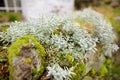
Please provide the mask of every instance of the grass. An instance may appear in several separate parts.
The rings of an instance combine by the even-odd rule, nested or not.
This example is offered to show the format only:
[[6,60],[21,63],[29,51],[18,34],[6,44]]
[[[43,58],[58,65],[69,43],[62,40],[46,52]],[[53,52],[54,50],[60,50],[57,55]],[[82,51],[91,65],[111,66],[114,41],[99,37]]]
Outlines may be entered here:
[[22,14],[20,13],[8,12],[0,12],[0,23],[5,22],[10,22],[17,21],[21,21],[22,19]]

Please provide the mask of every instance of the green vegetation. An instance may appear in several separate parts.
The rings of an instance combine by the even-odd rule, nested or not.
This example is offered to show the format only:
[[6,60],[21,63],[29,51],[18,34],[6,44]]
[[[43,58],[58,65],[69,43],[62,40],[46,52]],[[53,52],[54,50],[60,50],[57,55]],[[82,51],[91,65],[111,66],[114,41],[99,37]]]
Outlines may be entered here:
[[113,13],[116,15],[120,16],[120,8],[115,8],[114,10],[113,8]]
[[[69,68],[73,66],[75,66],[73,72],[77,75],[72,75],[72,80],[80,80],[84,79],[84,75],[86,78],[86,76],[94,80],[119,80],[120,78],[120,64],[116,63],[115,64],[116,60],[115,58],[117,57],[116,54],[113,54],[116,56],[114,56],[111,58],[106,57],[106,60],[102,66],[99,71],[97,71],[92,67],[90,71],[86,74],[84,74],[86,70],[86,64],[85,64],[80,61],[81,62],[77,61],[73,61],[73,58],[71,54],[66,55],[68,56],[60,56],[60,61],[58,62],[62,63],[62,62]],[[16,41],[9,45],[10,47],[8,48],[8,52],[9,64],[10,78],[11,80],[12,68],[12,58],[18,55],[19,55],[20,51],[20,47],[22,46],[26,46],[30,45],[29,41],[30,39],[34,42],[35,46],[34,49],[40,53],[39,56],[39,57],[43,59],[42,62],[43,62],[41,67],[39,71],[38,72],[35,68],[32,73],[34,74],[32,75],[36,75],[37,73],[36,79],[37,79],[41,76],[44,78],[41,80],[43,80],[47,73],[47,69],[45,73],[42,72],[46,69],[45,68],[47,60],[45,60],[46,53],[45,52],[44,48],[40,44],[36,38],[30,35],[22,37],[21,37],[16,40]],[[120,12],[119,8],[114,9],[110,8],[106,10],[106,8],[98,8],[96,9],[99,13],[100,12],[105,15],[105,16],[110,19],[107,20],[111,23],[112,23],[113,26],[115,30],[118,34],[118,38],[120,35],[120,21],[118,20],[116,20],[116,16],[120,16]],[[5,65],[2,64],[7,63],[7,58],[3,56],[1,56],[2,55],[4,55],[4,52],[1,52],[1,49],[0,52],[0,69]],[[9,26],[6,25],[1,28],[0,32],[2,32],[6,31],[6,30]],[[9,16],[12,16],[8,19],[11,21],[17,20],[16,19],[16,17],[12,15]],[[6,76],[2,77],[0,76],[0,79],[3,80],[8,80],[7,76],[8,77],[9,75],[7,74]],[[30,63],[31,61],[32,60],[28,58],[24,61],[27,63]],[[81,22],[78,20],[76,20],[75,23],[80,23],[78,24],[83,25],[83,22]],[[60,34],[58,29],[53,33],[58,34]],[[3,75],[2,74],[1,70],[0,70],[0,75]],[[63,68],[65,66],[63,65],[62,65]],[[106,0],[106,2],[108,1],[110,0]],[[57,57],[56,54],[55,57]],[[86,79],[89,80],[91,79]],[[0,48],[2,48],[1,46]],[[65,61],[64,59],[65,57]],[[59,65],[61,66],[61,64]],[[48,57],[47,58],[48,60]]]
[[109,19],[113,26],[115,30],[118,34],[120,37],[120,21],[114,20],[116,19],[112,17],[110,18]]
[[20,21],[22,20],[22,16],[21,13],[17,13],[9,12],[0,12],[0,23],[5,22]]
[[83,65],[82,61],[81,63],[77,64],[74,70],[74,73],[77,74],[72,76],[72,80],[77,80],[81,79],[84,75],[84,72],[86,68],[84,63]]
[[[94,9],[99,12],[103,14],[107,17],[109,22],[111,23],[114,28],[114,31],[116,31],[118,35],[119,38],[120,34],[120,20],[115,19],[120,16],[120,8],[115,8],[115,9],[108,7],[95,7],[92,9]],[[106,10],[107,8],[107,12]]]
[[6,31],[9,27],[9,25],[3,25],[1,26],[0,27],[0,32],[2,32]]
[[4,48],[0,46],[0,80],[8,80],[9,75],[8,66],[8,62],[7,55],[6,51],[8,50],[4,49],[2,49]]

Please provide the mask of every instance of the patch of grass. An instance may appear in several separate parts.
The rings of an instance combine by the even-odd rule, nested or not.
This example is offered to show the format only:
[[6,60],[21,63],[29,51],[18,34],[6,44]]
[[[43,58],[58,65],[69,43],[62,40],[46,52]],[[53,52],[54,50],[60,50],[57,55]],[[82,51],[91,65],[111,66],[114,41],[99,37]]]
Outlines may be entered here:
[[22,20],[22,14],[20,13],[7,12],[0,12],[0,20],[1,24],[3,22],[9,22],[18,21]]

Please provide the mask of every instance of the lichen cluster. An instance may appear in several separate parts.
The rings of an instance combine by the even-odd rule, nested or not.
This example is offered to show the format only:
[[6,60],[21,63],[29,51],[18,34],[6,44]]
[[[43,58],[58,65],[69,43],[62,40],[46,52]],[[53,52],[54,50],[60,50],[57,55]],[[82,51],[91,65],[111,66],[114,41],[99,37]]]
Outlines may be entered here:
[[[79,79],[83,76],[88,73],[92,66],[95,65],[96,60],[100,59],[98,60],[104,61],[105,56],[111,57],[112,56],[112,52],[117,51],[118,47],[115,43],[116,36],[115,35],[113,31],[112,25],[106,20],[104,16],[90,9],[85,9],[85,10],[73,13],[74,14],[64,15],[59,15],[61,16],[56,15],[46,16],[42,16],[38,19],[37,20],[33,19],[27,22],[22,23],[20,22],[16,22],[11,25],[9,29],[8,28],[6,32],[1,32],[0,35],[0,41],[4,43],[13,43],[17,39],[20,37],[27,35],[32,35],[38,38],[39,42],[44,46],[47,56],[46,58],[48,62],[47,71],[48,69],[48,74],[46,77],[51,79],[52,78],[56,80],[61,80],[66,79],[66,80],[70,79],[74,79],[75,80]],[[78,68],[84,69],[83,71]],[[80,77],[75,77],[75,76],[79,76]],[[63,72],[63,74],[60,73]],[[100,57],[102,56],[103,58]]]

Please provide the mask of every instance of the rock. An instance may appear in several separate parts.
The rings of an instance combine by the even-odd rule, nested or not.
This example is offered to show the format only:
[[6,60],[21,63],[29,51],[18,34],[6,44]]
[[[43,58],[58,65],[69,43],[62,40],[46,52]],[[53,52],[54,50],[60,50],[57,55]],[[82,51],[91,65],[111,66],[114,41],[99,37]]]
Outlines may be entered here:
[[115,8],[119,6],[119,4],[118,0],[111,0],[111,5],[114,9]]
[[92,77],[88,76],[86,76],[81,80],[93,80]]
[[120,16],[118,16],[114,18],[117,20],[120,21]]
[[[10,76],[10,80],[33,80],[37,78],[43,73],[45,65],[44,66],[45,53],[44,49],[37,41],[37,39],[32,36],[26,36],[22,37],[17,40],[9,47],[8,51],[9,55],[8,54],[9,61],[10,67],[9,65]],[[33,43],[30,42],[30,40],[33,42]],[[35,43],[33,44],[35,45],[31,45],[31,44]]]
[[30,47],[26,46],[22,46],[21,50],[20,48],[20,52],[19,56],[15,56],[13,59],[13,76],[14,74],[13,80],[25,80],[23,79],[28,80],[32,80],[33,78],[32,73],[32,69],[34,69],[41,66],[41,61],[39,59],[38,54],[34,49],[33,51]]
[[94,66],[95,71],[97,71],[98,72],[101,68],[105,61],[105,58],[102,54],[101,56],[97,58],[95,62],[93,68]]

